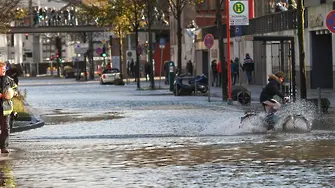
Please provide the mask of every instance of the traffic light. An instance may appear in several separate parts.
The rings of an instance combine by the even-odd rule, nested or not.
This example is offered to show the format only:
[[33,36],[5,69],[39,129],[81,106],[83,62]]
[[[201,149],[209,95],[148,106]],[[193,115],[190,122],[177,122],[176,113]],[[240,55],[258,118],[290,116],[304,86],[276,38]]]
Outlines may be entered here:
[[55,58],[54,57],[52,54],[50,57],[50,61],[51,61]]
[[102,50],[101,57],[106,57],[107,56],[106,52],[106,48],[105,45],[103,45]]
[[57,53],[56,54],[56,59],[59,60],[59,63],[62,63],[62,42],[60,37],[56,37],[56,45],[55,43]]
[[28,40],[28,38],[29,34],[27,32],[25,35],[26,40]]

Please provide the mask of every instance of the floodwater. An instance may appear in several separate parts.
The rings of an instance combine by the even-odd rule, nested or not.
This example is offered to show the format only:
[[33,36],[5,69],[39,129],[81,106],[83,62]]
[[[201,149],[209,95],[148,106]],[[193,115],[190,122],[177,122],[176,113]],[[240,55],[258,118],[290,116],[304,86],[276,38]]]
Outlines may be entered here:
[[56,110],[61,114],[67,113],[86,114],[91,111],[98,114],[119,113],[121,118],[92,121],[58,121],[54,118],[44,127],[12,135],[10,144],[11,154],[0,161],[1,175],[8,185],[20,187],[170,187],[329,187],[335,187],[335,132],[328,130],[314,130],[308,133],[286,133],[280,132],[255,134],[250,127],[239,128],[239,118],[244,113],[240,109],[228,107],[214,98],[212,103],[208,103],[206,97],[178,97],[166,95],[165,91],[136,91],[134,86],[117,87],[113,86],[101,86],[97,84],[74,84],[62,85],[63,81],[59,80],[59,85],[46,84],[21,86],[28,91],[28,102],[42,115],[49,115]]

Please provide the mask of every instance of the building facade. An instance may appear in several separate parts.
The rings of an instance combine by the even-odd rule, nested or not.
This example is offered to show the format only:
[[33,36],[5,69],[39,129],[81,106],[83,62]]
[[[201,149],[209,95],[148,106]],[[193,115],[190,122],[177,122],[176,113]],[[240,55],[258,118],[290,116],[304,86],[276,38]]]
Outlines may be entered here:
[[[249,53],[255,62],[254,84],[263,85],[267,84],[267,75],[280,70],[286,72],[288,76],[292,75],[291,68],[293,57],[296,63],[296,81],[298,88],[300,84],[299,69],[299,54],[297,30],[297,10],[289,10],[281,12],[274,12],[273,4],[280,2],[272,1],[254,0],[255,13],[256,19],[250,19],[249,26],[239,27],[241,36],[236,36],[235,27],[231,27],[231,38],[230,42],[231,52],[231,59],[238,57],[242,64],[246,53]],[[328,13],[334,9],[334,3],[330,0],[325,1],[305,0],[305,29],[304,36],[307,83],[307,88],[334,88],[335,43],[334,34],[330,33],[326,26],[326,18]],[[216,25],[202,27],[199,31],[197,38],[195,54],[195,61],[197,70],[197,74],[208,72],[208,63],[215,59],[218,60],[219,56]],[[294,36],[295,47],[287,41],[281,43],[277,41],[271,41],[265,42],[257,41],[253,41],[253,36]],[[214,45],[209,52],[203,44],[203,37],[209,33],[213,34],[216,39]],[[246,84],[246,79],[244,74],[240,69],[241,83]],[[227,57],[226,53],[227,41],[225,37],[224,44],[225,57]],[[293,47],[295,50],[295,56],[290,52]],[[223,28],[223,35],[226,36],[226,30]],[[172,59],[176,60],[175,55]]]

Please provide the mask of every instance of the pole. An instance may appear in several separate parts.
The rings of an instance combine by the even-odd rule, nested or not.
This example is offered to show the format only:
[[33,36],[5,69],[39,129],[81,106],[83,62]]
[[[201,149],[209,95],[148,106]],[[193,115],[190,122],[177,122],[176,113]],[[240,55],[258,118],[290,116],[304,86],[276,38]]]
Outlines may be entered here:
[[249,9],[248,11],[249,13],[249,19],[253,19],[254,17],[254,0],[248,0],[248,3],[249,7],[248,5]]
[[159,90],[161,87],[161,78],[162,68],[163,54],[163,48],[161,48],[161,52],[160,63],[160,68],[159,81]]
[[291,55],[292,63],[291,67],[292,75],[291,79],[292,85],[292,89],[293,101],[297,100],[296,99],[296,73],[295,64],[296,66],[295,57],[295,44],[294,39],[291,39],[291,47],[290,45],[291,51]]
[[238,78],[239,76],[238,80],[239,78],[239,85],[241,86],[242,85],[241,78],[240,62],[241,58],[239,57],[241,57],[240,52],[240,46],[241,40],[239,40],[238,43],[238,49],[239,63],[238,61],[239,64],[238,66],[239,74]]
[[228,92],[228,104],[232,104],[232,90],[231,73],[231,67],[230,44],[230,30],[229,13],[229,0],[226,0],[226,22],[227,40],[227,68]]
[[216,18],[218,34],[219,48],[219,60],[221,63],[221,75],[218,76],[220,76],[222,91],[222,99],[223,101],[227,100],[227,93],[226,76],[225,78],[226,72],[226,67],[222,65],[224,65],[225,58],[224,55],[224,46],[223,35],[222,22],[221,7],[222,3],[226,0],[216,0]]
[[298,0],[297,8],[298,12],[298,29],[299,55],[299,62],[300,82],[300,89],[301,99],[305,99],[307,98],[306,83],[306,68],[305,59],[304,40],[304,0]]
[[321,116],[321,111],[322,113],[321,108],[321,88],[320,87],[316,89],[318,89],[318,115]]
[[[208,49],[208,102],[210,102],[210,92],[211,94],[210,90],[211,76],[210,71],[211,73],[210,58],[211,57],[210,53],[211,55],[210,51],[211,51],[209,47]],[[196,83],[195,84],[196,86]]]
[[281,54],[280,65],[280,71],[284,72],[285,71],[284,62],[284,41],[280,41]]
[[[195,66],[194,71],[194,78],[195,78],[197,74],[197,70],[196,57],[196,42],[197,36],[198,35],[194,34],[194,44],[193,42],[194,48],[194,68]],[[197,93],[197,86],[195,83],[194,90],[195,88],[194,92],[195,90],[194,94],[196,97]],[[208,86],[210,85],[208,81]]]

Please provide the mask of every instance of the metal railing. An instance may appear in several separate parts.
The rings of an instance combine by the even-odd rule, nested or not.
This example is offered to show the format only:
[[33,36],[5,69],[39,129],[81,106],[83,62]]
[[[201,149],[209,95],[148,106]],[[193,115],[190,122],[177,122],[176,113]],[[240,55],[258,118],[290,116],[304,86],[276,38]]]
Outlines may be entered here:
[[297,29],[297,24],[298,26],[297,19],[297,10],[291,10],[287,11],[275,13],[251,19],[249,25],[243,27],[244,35],[267,33],[286,30]]

